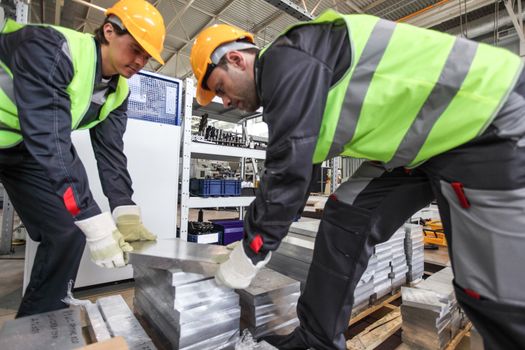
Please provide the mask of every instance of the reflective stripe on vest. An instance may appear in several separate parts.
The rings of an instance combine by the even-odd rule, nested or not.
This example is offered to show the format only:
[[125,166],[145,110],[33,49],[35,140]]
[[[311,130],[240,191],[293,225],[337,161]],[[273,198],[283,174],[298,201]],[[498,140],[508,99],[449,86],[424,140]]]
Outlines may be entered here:
[[415,166],[438,154],[445,152],[467,142],[483,132],[490,123],[514,86],[523,66],[519,57],[506,50],[401,23],[395,23],[367,15],[342,15],[329,9],[313,21],[298,24],[292,27],[322,23],[343,23],[348,27],[352,61],[345,75],[329,91],[320,132],[313,158],[315,164],[334,156],[343,155],[380,161],[388,168],[400,166]]
[[[107,118],[110,112],[119,107],[126,100],[129,90],[127,80],[120,75],[116,91],[108,95],[101,109],[97,119],[86,125],[78,127],[91,103],[97,62],[96,46],[92,35],[78,32],[67,28],[50,26],[63,34],[67,41],[62,48],[66,56],[70,58],[73,66],[74,75],[66,90],[69,96],[72,122],[72,130],[90,128]],[[15,97],[11,70],[1,61],[0,64],[0,148],[8,148],[22,141],[16,106],[14,102]],[[7,20],[1,34],[10,33],[25,27],[11,20]]]

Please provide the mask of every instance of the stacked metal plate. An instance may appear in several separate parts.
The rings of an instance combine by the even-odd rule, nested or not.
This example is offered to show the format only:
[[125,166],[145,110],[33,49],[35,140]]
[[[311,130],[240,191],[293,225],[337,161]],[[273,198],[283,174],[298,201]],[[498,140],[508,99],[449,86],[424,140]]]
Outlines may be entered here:
[[248,288],[241,290],[236,290],[240,297],[241,313],[241,330],[248,329],[255,338],[268,334],[289,334],[297,327],[299,323],[296,312],[297,301],[300,294],[300,283],[290,278],[271,269],[264,268],[257,275]]
[[[156,348],[153,343],[131,311],[121,295],[116,295],[100,298],[96,301],[96,306],[101,313],[98,315],[92,309],[87,312],[90,323],[95,330],[97,340],[102,340],[103,336],[108,333],[112,336],[122,336],[125,340],[130,350],[155,350]],[[100,323],[99,315],[102,317],[107,328],[107,332],[101,328],[104,326]]]
[[391,244],[392,254],[391,268],[391,272],[390,276],[392,285],[392,290],[397,290],[406,283],[406,276],[408,269],[406,257],[405,252],[405,246],[404,244],[406,233],[404,226],[396,231],[393,235],[388,242]]
[[390,278],[392,269],[391,262],[393,257],[391,243],[388,241],[383,243],[379,244],[374,247],[374,254],[377,258],[377,265],[374,276],[374,291],[376,298],[380,298],[392,291],[392,283]]
[[[376,245],[368,266],[357,286],[354,295],[354,307],[368,301],[373,294],[376,299],[382,297],[406,283],[406,275],[408,271],[407,258],[405,247],[406,230],[404,226],[396,231],[389,241]],[[283,240],[279,248],[273,255],[268,266],[277,271],[301,282],[301,286],[304,286],[312,259],[315,240],[319,226],[320,220],[310,219],[306,221],[296,222],[290,227],[289,234]]]
[[408,271],[407,276],[407,281],[410,282],[414,281],[422,277],[424,272],[424,247],[422,226],[414,224],[406,224],[405,227],[406,232],[405,241],[405,252],[407,260]]
[[318,220],[310,220],[306,221],[296,222],[291,225],[288,235],[283,240],[280,245],[278,250],[274,252],[270,261],[268,267],[277,271],[301,283],[301,287],[304,287],[310,264],[312,260],[314,244],[320,221]]
[[402,322],[402,334],[403,342],[407,343],[409,346],[420,347],[427,349],[444,349],[463,323],[464,314],[460,312],[455,298],[452,283],[453,276],[451,268],[445,268],[412,287],[402,287],[402,298],[403,302],[401,306]]
[[82,334],[79,308],[69,308],[20,318],[6,321],[0,332],[0,349],[19,350],[28,350],[47,349],[66,350],[84,347],[84,342]]
[[369,303],[371,295],[374,294],[374,276],[376,271],[377,265],[377,257],[374,253],[370,258],[366,269],[356,287],[354,294],[354,304],[353,302],[354,310],[357,309],[362,305],[366,307]]
[[212,275],[217,264],[207,264],[228,251],[223,247],[214,247],[176,240],[163,240],[147,247],[134,244],[135,249],[130,259],[134,269],[135,287],[134,309],[155,332],[161,342],[173,349],[198,350],[232,349],[239,337],[239,325],[240,317],[239,296],[231,289],[217,285]]

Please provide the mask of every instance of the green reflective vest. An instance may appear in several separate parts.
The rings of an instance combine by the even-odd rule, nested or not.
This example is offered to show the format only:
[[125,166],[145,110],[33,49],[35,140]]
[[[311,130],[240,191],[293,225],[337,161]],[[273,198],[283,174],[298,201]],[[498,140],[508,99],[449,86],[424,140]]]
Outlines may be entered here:
[[481,134],[492,121],[513,88],[522,69],[522,61],[518,56],[504,49],[401,23],[395,23],[368,15],[343,15],[329,9],[313,21],[295,24],[289,30],[298,26],[338,21],[347,25],[351,50],[351,64],[344,76],[329,90],[320,132],[313,158],[314,164],[338,155],[362,158],[383,162],[387,169],[401,166],[414,167],[434,156],[459,146]]
[[[127,97],[129,89],[126,79],[120,75],[116,91],[108,95],[101,109],[97,119],[79,128],[79,124],[90,106],[93,91],[97,60],[96,46],[92,35],[79,32],[65,28],[52,26],[53,28],[63,34],[67,42],[68,55],[72,61],[74,76],[66,90],[70,98],[72,125],[72,130],[90,128],[107,118],[110,112],[119,107]],[[12,72],[6,64],[0,60],[0,148],[9,148],[21,142],[23,138],[21,133],[14,93]],[[1,32],[3,34],[11,33],[25,27],[11,20],[7,20]]]

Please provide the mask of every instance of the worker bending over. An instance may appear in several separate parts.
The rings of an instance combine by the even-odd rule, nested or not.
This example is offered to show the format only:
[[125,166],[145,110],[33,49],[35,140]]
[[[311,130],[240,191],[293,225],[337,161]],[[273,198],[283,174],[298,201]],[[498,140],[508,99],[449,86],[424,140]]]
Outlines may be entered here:
[[297,307],[300,325],[291,335],[266,337],[267,341],[280,349],[345,349],[344,335],[352,310],[354,290],[366,267],[375,245],[386,241],[414,213],[436,198],[449,245],[457,300],[483,337],[487,349],[525,349],[525,116],[525,81],[520,58],[507,50],[449,35],[367,15],[343,15],[329,9],[313,21],[293,25],[263,50],[256,48],[252,34],[227,25],[216,25],[203,30],[196,39],[191,54],[191,62],[197,82],[197,101],[206,106],[216,94],[226,106],[251,111],[263,106],[263,120],[268,124],[269,136],[264,172],[254,201],[247,210],[244,239],[219,269],[215,279],[235,289],[248,286],[258,270],[267,263],[287,232],[292,221],[304,208],[312,175],[318,164],[339,155],[368,159],[351,178],[340,186],[328,199],[317,236],[308,278]]
[[[60,309],[67,306],[60,300],[66,296],[68,280],[75,279],[87,240],[92,259],[97,265],[110,268],[126,266],[128,252],[133,249],[126,241],[156,239],[142,224],[139,207],[132,200],[132,182],[127,169],[127,161],[123,151],[123,137],[127,120],[126,115],[129,91],[127,79],[142,69],[151,57],[163,64],[161,54],[165,33],[163,18],[157,10],[145,0],[120,0],[106,11],[106,19],[94,36],[58,26],[42,25],[22,25],[10,20],[3,22],[0,37],[0,179],[31,238],[39,243],[29,281],[17,317]],[[112,213],[102,213],[91,193],[85,169],[71,141],[72,129],[89,129],[104,194],[108,197]]]

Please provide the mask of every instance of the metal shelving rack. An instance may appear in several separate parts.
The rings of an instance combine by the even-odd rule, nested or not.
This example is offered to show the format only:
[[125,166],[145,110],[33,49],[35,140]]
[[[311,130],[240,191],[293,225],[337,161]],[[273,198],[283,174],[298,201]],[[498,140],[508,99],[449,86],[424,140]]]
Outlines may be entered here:
[[[185,85],[182,136],[182,159],[181,182],[180,217],[180,238],[187,241],[189,209],[194,208],[235,207],[240,207],[240,217],[242,220],[242,207],[248,206],[256,197],[211,197],[207,198],[197,197],[190,197],[189,185],[190,179],[190,170],[191,158],[223,160],[242,160],[246,158],[263,160],[267,151],[262,150],[193,142],[191,136],[191,119],[195,113],[194,102],[195,90],[193,80],[189,78],[185,80]],[[217,103],[212,102],[209,107],[198,107],[198,113],[208,113],[212,119],[224,120],[232,122],[236,121],[238,122],[246,118],[244,114],[226,113],[233,110],[226,110]]]

